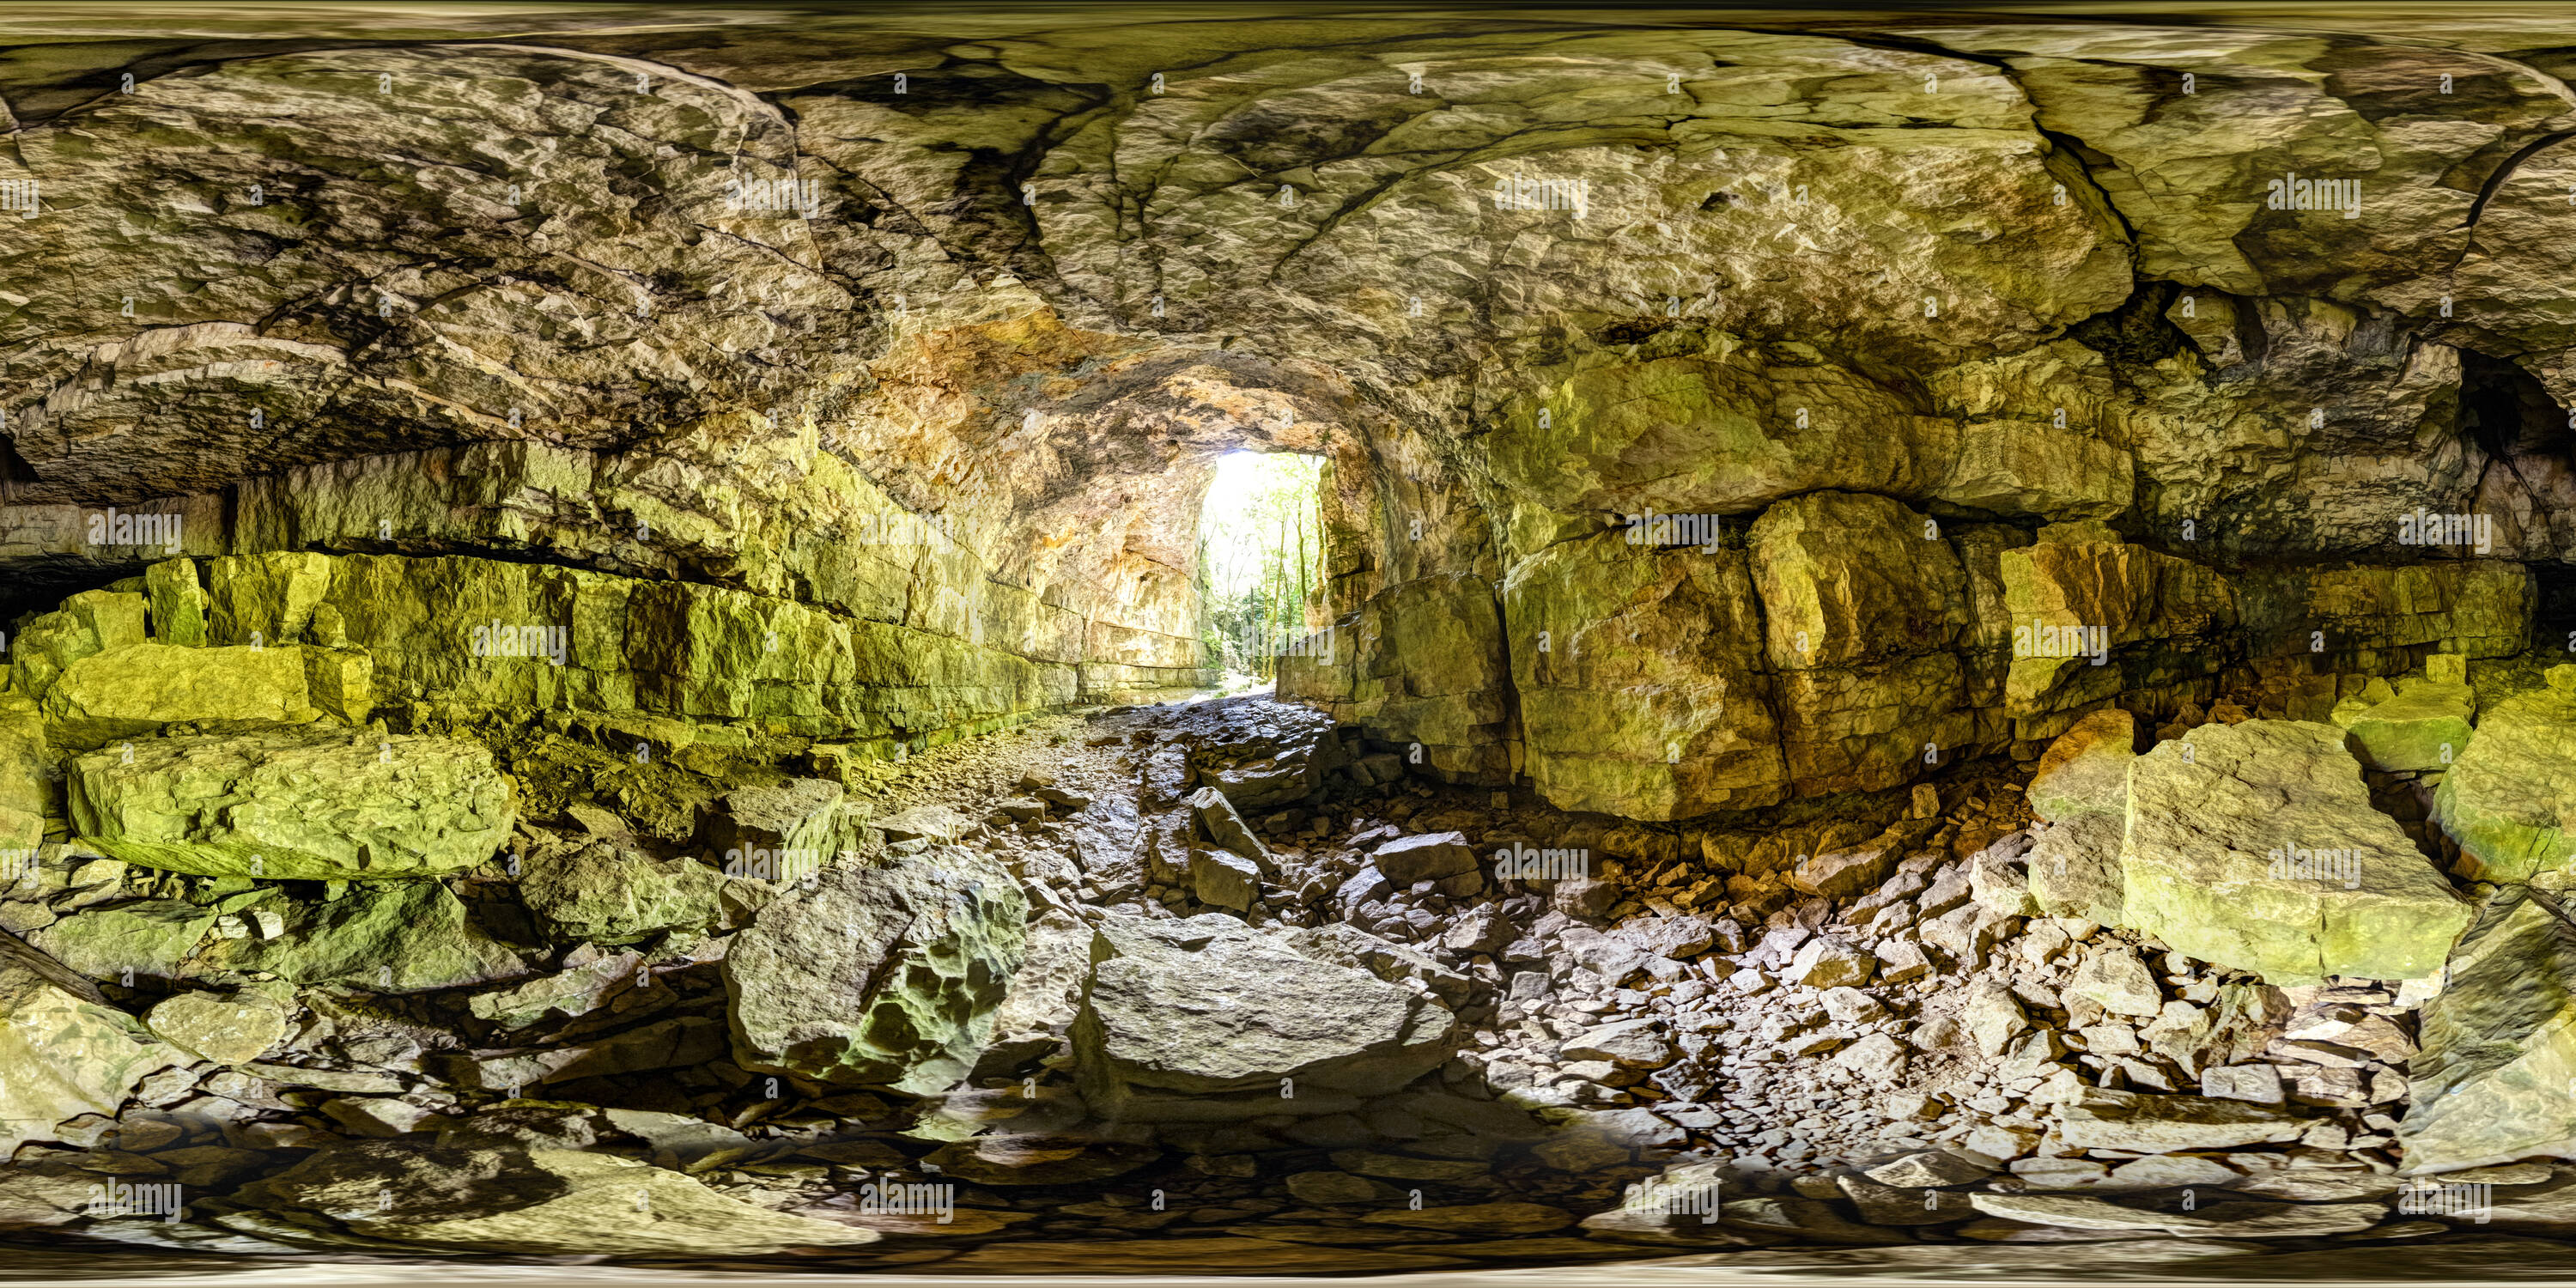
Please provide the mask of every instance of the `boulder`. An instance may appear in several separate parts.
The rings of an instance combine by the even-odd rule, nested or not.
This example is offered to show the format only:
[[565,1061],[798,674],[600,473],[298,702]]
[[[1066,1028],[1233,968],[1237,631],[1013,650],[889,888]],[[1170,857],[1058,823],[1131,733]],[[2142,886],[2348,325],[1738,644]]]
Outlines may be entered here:
[[2433,818],[2460,847],[2459,872],[2469,879],[2516,883],[2540,874],[2565,870],[2576,857],[2576,695],[2549,688],[2505,698],[2481,713],[2474,740],[2447,770],[2435,795]]
[[533,973],[518,951],[478,925],[472,909],[438,880],[353,884],[337,899],[291,905],[277,938],[218,940],[208,951],[209,960],[237,969],[265,971],[301,985],[343,984],[370,991],[397,993],[429,991],[517,979]]
[[607,840],[594,840],[586,844],[543,849],[528,855],[519,880],[521,898],[550,939],[562,943],[630,944],[672,930],[702,930],[715,925],[723,914],[728,880],[713,868],[687,857],[658,861]]
[[86,906],[26,935],[30,943],[77,972],[96,980],[173,979],[182,974],[183,966],[215,926],[214,911],[177,899],[138,899]]
[[1633,918],[1621,923],[1616,929],[1617,935],[1634,943],[1650,954],[1677,960],[1687,959],[1706,952],[1715,940],[1717,930],[1708,919],[1690,915],[1659,915]]
[[2135,755],[2135,719],[2127,710],[2108,708],[2087,714],[2057,738],[2041,756],[2026,792],[2031,811],[2044,821],[2063,822],[2086,816],[2120,817],[2125,814],[2128,768]]
[[2032,892],[2032,881],[2024,857],[2033,843],[2027,833],[2013,833],[1969,857],[1971,899],[1988,914],[1996,918],[2039,915],[2041,909]]
[[57,612],[39,614],[27,620],[11,639],[10,653],[15,686],[33,699],[41,700],[66,669],[84,657],[141,643],[145,640],[146,602],[144,595],[93,589],[67,598]]
[[1200,834],[1209,844],[1249,861],[1254,867],[1257,876],[1268,871],[1272,862],[1268,852],[1225,794],[1215,787],[1206,787],[1193,792],[1186,800]]
[[2243,1102],[2182,1095],[2160,1095],[2087,1087],[2076,1100],[2061,1106],[2058,1135],[2065,1145],[2080,1149],[2108,1149],[2150,1155],[2187,1150],[2213,1150],[2300,1140],[2311,1124],[2281,1109]]
[[1258,902],[1261,872],[1253,861],[1238,854],[1223,850],[1195,847],[1190,850],[1188,872],[1193,896],[1201,903],[1238,912],[1247,912]]
[[285,1223],[215,1218],[266,1237],[291,1237],[300,1225],[328,1230],[327,1221],[367,1239],[432,1249],[547,1256],[690,1257],[767,1256],[798,1248],[850,1246],[876,1241],[875,1232],[771,1211],[719,1194],[685,1175],[618,1156],[572,1149],[444,1146],[420,1139],[340,1141],[232,1196],[234,1207],[284,1218]]
[[43,844],[46,816],[59,813],[47,769],[54,761],[35,704],[19,694],[0,693],[0,853],[23,855]]
[[[186,722],[207,733],[235,732],[278,725],[304,725],[325,714],[312,698],[308,682],[308,660],[327,663],[329,651],[298,646],[202,648],[143,641],[92,655],[72,663],[49,689],[42,704],[47,724],[57,744],[83,751],[154,734],[167,724]],[[363,720],[372,698],[360,698],[356,715]]]
[[1147,1119],[1147,1106],[1201,1119],[1340,1111],[1350,1094],[1385,1095],[1444,1062],[1455,1048],[1458,1028],[1451,1013],[1433,998],[1351,965],[1323,959],[1293,935],[1251,929],[1233,918],[1212,914],[1179,921],[1108,920],[1099,925],[1091,984],[1073,1032],[1085,1094],[1094,1111]]
[[[462,740],[422,735],[382,735],[304,728],[238,734],[151,738],[79,757],[72,765],[72,821],[85,842],[110,856],[147,867],[202,875],[326,881],[379,880],[439,875],[479,865],[507,841],[515,819],[514,789],[486,748]],[[175,650],[198,656],[214,650]]]
[[2120,859],[2126,823],[2122,813],[2082,814],[2034,830],[2032,847],[2025,857],[2031,896],[2044,916],[2078,918],[2103,925],[2121,925],[2124,905],[2124,875]]
[[869,826],[881,832],[888,841],[897,843],[919,840],[947,843],[957,841],[976,826],[975,822],[954,808],[943,805],[922,805],[873,821]]
[[1904,1046],[1888,1034],[1876,1033],[1865,1037],[1833,1055],[1829,1063],[1873,1082],[1894,1082],[1902,1079],[1908,1067],[1909,1055]]
[[811,872],[843,848],[841,821],[844,790],[840,783],[822,779],[795,779],[782,784],[745,787],[702,805],[699,838],[710,856],[724,863],[756,863],[762,854],[773,857],[772,871]]
[[1789,966],[1788,976],[1801,984],[1820,989],[1868,983],[1876,968],[1876,958],[1869,953],[1839,939],[1819,937],[1810,940],[1798,949]]
[[54,1124],[86,1114],[114,1115],[137,1084],[150,1074],[189,1063],[191,1056],[151,1036],[129,1016],[109,1006],[94,986],[12,937],[0,933],[0,1157],[27,1141],[51,1139]]
[[1372,856],[1372,864],[1397,887],[1408,887],[1423,880],[1440,880],[1478,870],[1476,856],[1463,833],[1451,831],[1398,838],[1381,845]]
[[1558,1051],[1560,1059],[1568,1061],[1605,1060],[1626,1069],[1654,1069],[1670,1063],[1674,1055],[1673,1044],[1660,1031],[1660,1021],[1648,1018],[1619,1021],[1599,1026],[1579,1034],[1561,1044]]
[[2476,696],[2468,684],[2417,680],[2405,686],[2399,695],[2338,722],[2346,729],[2348,747],[2366,764],[2385,772],[2442,772],[2451,768],[2470,745]]
[[1975,1040],[1979,1050],[1988,1057],[2000,1057],[2009,1047],[2015,1037],[2029,1030],[2029,1023],[2021,1005],[2007,988],[1989,981],[1972,985],[1958,1021]]
[[2445,988],[2425,1003],[2419,1017],[2420,1051],[2409,1063],[2410,1103],[2397,1131],[2407,1172],[2439,1173],[2532,1157],[2576,1158],[2576,1103],[2568,1080],[2576,1075],[2576,934],[2543,903],[2550,896],[2508,888],[2490,899],[2449,960]]
[[964,1075],[990,1034],[993,1017],[1025,955],[1026,898],[1011,875],[982,855],[950,853],[933,862],[918,859],[888,867],[835,866],[822,871],[812,892],[787,895],[765,907],[750,927],[734,936],[724,962],[737,1065],[759,1072],[794,1075],[825,1083],[889,1085],[918,1094],[945,1089]]
[[1066,910],[1050,908],[1026,925],[1025,957],[993,1019],[992,1043],[978,1063],[978,1076],[1008,1076],[1028,1062],[1053,1053],[1065,1041],[1078,1014],[1084,984],[1089,974],[1094,937],[1090,928]]
[[188,990],[171,995],[152,1007],[145,1024],[156,1036],[218,1064],[239,1064],[255,1060],[284,1037],[290,1025],[285,1007],[268,998],[249,993],[228,995]]
[[2357,763],[2331,725],[2255,719],[2234,725],[2206,724],[2182,738],[2163,743],[2131,764],[2128,824],[2122,856],[2125,923],[2195,958],[2260,974],[2274,985],[2314,984],[2333,974],[2399,981],[2436,973],[2472,913],[2392,819],[2373,808]]
[[631,951],[597,956],[588,962],[514,986],[475,994],[469,1001],[469,1012],[507,1031],[525,1027],[552,1017],[574,1018],[592,1013],[634,985],[644,957]]
[[1849,848],[1822,852],[1798,864],[1789,875],[1792,888],[1805,893],[1836,899],[1851,898],[1882,884],[1898,863],[1900,846],[1884,837]]
[[2134,951],[2124,946],[2106,945],[2090,950],[2065,989],[2066,995],[2093,1001],[2109,1014],[2152,1018],[2161,1012],[2164,1000],[2153,976]]
[[207,643],[206,598],[194,559],[167,559],[151,565],[145,572],[145,586],[152,637],[161,644],[183,647],[204,647]]

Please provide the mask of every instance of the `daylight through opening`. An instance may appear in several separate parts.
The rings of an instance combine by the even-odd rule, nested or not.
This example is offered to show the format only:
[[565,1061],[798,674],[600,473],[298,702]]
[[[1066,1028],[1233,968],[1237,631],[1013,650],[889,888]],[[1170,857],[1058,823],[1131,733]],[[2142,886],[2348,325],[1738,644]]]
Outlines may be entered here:
[[1221,668],[1227,692],[1265,686],[1276,680],[1276,657],[1323,623],[1313,601],[1322,583],[1323,551],[1320,503],[1326,460],[1317,455],[1242,451],[1220,458],[1202,510],[1199,577],[1206,609],[1204,634],[1212,667]]

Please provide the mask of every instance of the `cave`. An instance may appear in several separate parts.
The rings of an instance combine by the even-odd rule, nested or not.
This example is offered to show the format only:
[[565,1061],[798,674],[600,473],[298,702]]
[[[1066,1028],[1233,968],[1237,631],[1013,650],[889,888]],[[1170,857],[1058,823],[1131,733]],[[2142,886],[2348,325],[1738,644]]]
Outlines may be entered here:
[[2134,14],[1157,6],[379,7],[126,5],[0,11],[0,257],[0,1279],[848,1276],[2059,1277],[2074,1254],[2118,1276],[2203,1281],[2522,1278],[2576,1243],[2576,342],[2566,315],[2576,25],[2542,10],[2343,14],[2180,6]]

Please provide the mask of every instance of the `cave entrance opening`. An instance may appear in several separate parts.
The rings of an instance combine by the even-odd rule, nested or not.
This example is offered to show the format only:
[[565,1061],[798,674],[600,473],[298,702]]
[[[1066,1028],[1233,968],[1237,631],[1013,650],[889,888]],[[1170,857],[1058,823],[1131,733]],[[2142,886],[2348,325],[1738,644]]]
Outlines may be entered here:
[[1276,657],[1320,625],[1313,607],[1321,592],[1324,562],[1321,498],[1329,465],[1321,454],[1236,451],[1218,459],[1201,509],[1198,577],[1203,608],[1202,631],[1209,667],[1221,670],[1226,692],[1254,690],[1276,682]]

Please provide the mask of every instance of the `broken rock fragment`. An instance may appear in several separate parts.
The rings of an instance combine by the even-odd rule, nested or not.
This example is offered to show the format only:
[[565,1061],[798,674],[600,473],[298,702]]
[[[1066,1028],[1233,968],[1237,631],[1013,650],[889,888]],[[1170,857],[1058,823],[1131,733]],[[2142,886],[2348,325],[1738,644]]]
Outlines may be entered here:
[[1455,831],[1398,838],[1379,847],[1372,856],[1372,863],[1395,885],[1402,887],[1426,880],[1436,881],[1477,871],[1477,859],[1463,834]]
[[1342,1111],[1352,1095],[1390,1093],[1448,1058],[1456,1043],[1455,1018],[1436,999],[1363,970],[1300,951],[1293,937],[1253,929],[1230,917],[1211,914],[1174,922],[1111,920],[1100,923],[1092,979],[1074,1034],[1086,1096],[1094,1110],[1147,1121],[1189,1121]]

